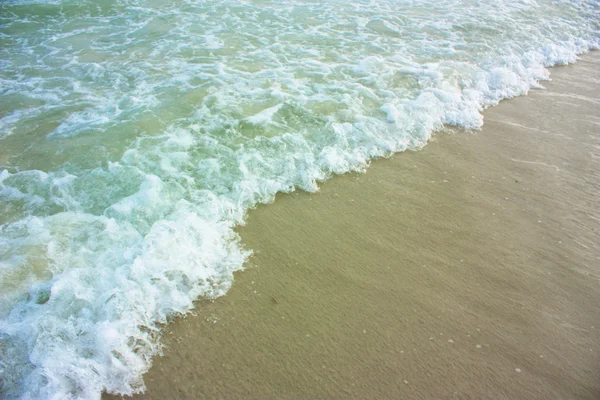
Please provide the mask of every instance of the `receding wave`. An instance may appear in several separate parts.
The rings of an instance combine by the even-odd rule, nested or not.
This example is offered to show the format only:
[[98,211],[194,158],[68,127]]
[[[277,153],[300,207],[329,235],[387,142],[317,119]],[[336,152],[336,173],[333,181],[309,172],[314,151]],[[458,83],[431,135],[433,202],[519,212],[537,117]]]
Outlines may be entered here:
[[0,369],[2,395],[8,398],[99,398],[102,391],[127,395],[144,389],[142,376],[160,349],[160,327],[170,315],[189,312],[196,298],[224,295],[249,254],[233,230],[253,205],[271,202],[277,192],[316,191],[319,183],[335,174],[364,170],[371,159],[425,146],[432,133],[446,124],[478,129],[484,121],[480,111],[506,98],[524,94],[550,75],[545,67],[577,61],[577,54],[599,47],[599,6],[593,2],[536,0],[463,2],[423,0],[327,1],[158,1],[129,0],[63,1],[8,1],[0,6]]

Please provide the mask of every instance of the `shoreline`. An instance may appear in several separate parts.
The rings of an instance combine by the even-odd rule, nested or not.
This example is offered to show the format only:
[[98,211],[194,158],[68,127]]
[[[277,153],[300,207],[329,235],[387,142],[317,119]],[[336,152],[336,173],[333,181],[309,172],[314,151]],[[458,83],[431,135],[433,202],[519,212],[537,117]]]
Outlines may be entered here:
[[246,226],[238,228],[244,245],[255,252],[244,271],[237,273],[230,292],[214,301],[199,300],[195,315],[177,319],[164,329],[165,353],[144,377],[148,390],[134,398],[491,398],[597,398],[600,394],[600,334],[600,313],[594,301],[600,293],[598,229],[600,218],[599,190],[600,76],[600,51],[584,54],[577,64],[551,68],[553,81],[542,83],[548,90],[531,90],[528,95],[508,100],[484,112],[485,124],[480,132],[439,133],[421,151],[400,153],[389,159],[375,160],[365,174],[347,174],[323,183],[319,193],[298,192],[277,196],[275,203],[250,211]]

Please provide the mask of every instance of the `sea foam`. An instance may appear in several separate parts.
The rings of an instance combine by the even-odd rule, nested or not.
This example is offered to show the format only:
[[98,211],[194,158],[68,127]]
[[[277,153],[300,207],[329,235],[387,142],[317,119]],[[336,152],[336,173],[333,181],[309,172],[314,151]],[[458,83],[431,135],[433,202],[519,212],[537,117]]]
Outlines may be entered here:
[[506,98],[522,95],[550,76],[547,67],[576,61],[578,54],[600,46],[598,5],[584,1],[485,1],[469,4],[450,1],[331,1],[319,3],[286,0],[260,3],[219,1],[165,3],[138,1],[25,1],[3,3],[0,30],[0,143],[0,373],[4,398],[99,398],[102,392],[130,394],[144,390],[142,376],[160,350],[160,327],[171,316],[191,311],[195,299],[224,295],[249,255],[234,230],[255,204],[272,202],[277,192],[318,191],[318,184],[336,174],[364,170],[372,159],[424,146],[434,132],[446,124],[478,129],[483,123],[482,111]]

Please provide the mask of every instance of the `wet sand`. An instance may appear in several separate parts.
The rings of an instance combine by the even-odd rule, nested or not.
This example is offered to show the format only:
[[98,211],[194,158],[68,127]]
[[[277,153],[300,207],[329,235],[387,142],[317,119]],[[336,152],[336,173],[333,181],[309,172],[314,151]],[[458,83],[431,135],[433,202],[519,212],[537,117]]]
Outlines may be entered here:
[[478,132],[451,131],[439,133],[422,151],[405,153],[374,162],[366,174],[343,175],[323,184],[320,193],[279,195],[275,203],[252,210],[246,226],[238,229],[246,246],[255,252],[245,272],[237,273],[231,292],[215,301],[198,301],[197,315],[177,320],[166,328],[163,340],[167,348],[145,377],[147,392],[136,398],[163,399],[600,399],[600,52],[592,52],[572,66],[554,68],[546,90],[534,90],[527,96],[505,101],[484,113],[486,125]]

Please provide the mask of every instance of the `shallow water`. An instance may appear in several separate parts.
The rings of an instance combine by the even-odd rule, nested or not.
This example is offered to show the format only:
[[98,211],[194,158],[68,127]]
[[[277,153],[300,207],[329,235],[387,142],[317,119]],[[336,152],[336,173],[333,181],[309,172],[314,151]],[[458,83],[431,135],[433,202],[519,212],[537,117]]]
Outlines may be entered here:
[[248,255],[233,230],[251,206],[272,200],[278,191],[317,190],[317,183],[335,174],[365,169],[370,159],[425,145],[432,132],[445,124],[477,128],[484,122],[480,112],[502,99],[523,94],[549,75],[546,66],[575,61],[577,54],[600,46],[599,6],[589,2],[501,1],[456,4],[452,1],[380,1],[281,2],[101,1],[6,2],[0,5],[0,314],[0,371],[4,396],[30,398],[99,397],[102,390],[128,394],[143,388],[141,376],[160,347],[157,327],[171,314],[188,312],[198,296],[214,297],[225,293]]

